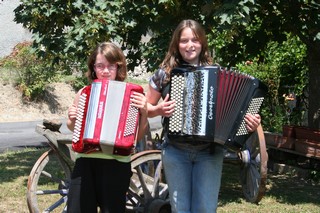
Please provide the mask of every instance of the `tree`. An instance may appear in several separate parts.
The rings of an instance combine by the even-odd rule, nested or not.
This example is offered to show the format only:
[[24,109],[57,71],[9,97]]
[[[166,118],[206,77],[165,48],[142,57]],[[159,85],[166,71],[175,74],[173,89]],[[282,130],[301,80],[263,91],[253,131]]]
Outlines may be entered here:
[[[309,102],[309,127],[320,128],[319,116],[320,118],[320,91],[316,88],[319,84],[320,54],[320,21],[319,12],[320,4],[315,0],[262,1],[264,0],[217,1],[195,0],[182,1],[172,0],[141,0],[119,1],[87,0],[58,0],[51,2],[40,0],[36,1],[22,0],[20,5],[15,10],[16,22],[21,23],[34,34],[34,47],[41,56],[53,56],[57,62],[66,56],[75,62],[83,62],[87,57],[89,51],[96,43],[107,40],[112,40],[119,43],[126,52],[130,69],[145,60],[149,71],[153,71],[159,64],[165,54],[172,31],[181,20],[187,18],[196,20],[204,25],[212,41],[219,35],[225,35],[224,40],[219,39],[220,45],[215,45],[215,50],[224,61],[228,61],[228,65],[233,66],[248,57],[260,57],[270,41],[284,41],[288,32],[299,37],[307,47],[307,52],[309,72]],[[150,34],[150,39],[147,43],[140,38]]]
[[[266,44],[270,41],[282,41],[286,38],[286,34],[290,33],[299,37],[302,42],[307,46],[307,62],[309,70],[308,75],[309,79],[308,88],[308,126],[314,128],[320,129],[320,91],[318,87],[320,80],[320,3],[314,0],[310,1],[302,0],[276,1],[255,1],[245,0],[231,5],[222,4],[219,10],[220,16],[224,19],[219,19],[224,23],[222,27],[228,27],[229,31],[234,32],[233,34],[242,41],[243,46],[234,46],[234,43],[230,43],[229,48],[232,48],[233,53],[239,51],[239,47],[243,50],[241,56],[248,55],[256,55],[261,52],[266,48]],[[253,23],[259,26],[259,30],[251,31],[252,35],[244,34],[243,26],[247,26]]]
[[[203,4],[207,1],[189,1],[183,4],[179,1],[173,0],[164,0],[160,1],[150,0],[125,1],[81,0],[59,0],[52,2],[41,0],[36,1],[22,0],[20,5],[15,10],[15,19],[17,23],[20,23],[34,34],[34,49],[42,56],[49,55],[53,55],[57,61],[61,59],[62,55],[67,55],[75,60],[82,61],[86,58],[91,48],[101,41],[112,40],[119,43],[126,52],[129,63],[129,68],[132,68],[143,60],[147,60],[149,68],[153,69],[163,57],[169,41],[172,31],[179,21],[184,18],[192,18],[201,17],[199,21],[204,18],[197,6]],[[152,34],[151,40],[146,44],[140,39],[148,34]]]

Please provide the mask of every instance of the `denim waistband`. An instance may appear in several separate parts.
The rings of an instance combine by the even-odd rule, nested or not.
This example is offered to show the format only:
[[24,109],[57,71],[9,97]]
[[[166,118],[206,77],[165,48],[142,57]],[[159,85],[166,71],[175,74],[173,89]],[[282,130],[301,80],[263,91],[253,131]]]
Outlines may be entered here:
[[209,148],[211,143],[205,142],[196,142],[198,143],[194,142],[190,143],[191,142],[171,142],[170,140],[170,144],[171,144],[176,147],[180,149],[191,150],[198,150],[196,151],[204,150],[208,148]]

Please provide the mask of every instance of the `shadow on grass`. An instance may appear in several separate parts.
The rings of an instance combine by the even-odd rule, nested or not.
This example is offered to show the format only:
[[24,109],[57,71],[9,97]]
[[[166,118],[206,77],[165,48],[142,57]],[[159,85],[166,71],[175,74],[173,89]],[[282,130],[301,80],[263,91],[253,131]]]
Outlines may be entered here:
[[[268,173],[267,180],[266,191],[264,197],[270,197],[275,198],[278,203],[283,203],[295,205],[296,204],[311,203],[315,204],[320,205],[320,181],[308,180],[295,176],[291,174],[282,174]],[[240,178],[240,165],[224,164],[221,187],[219,198],[219,202],[223,205],[231,202],[238,203],[242,202],[243,199],[245,199],[242,191],[242,187],[239,180]]]
[[[306,180],[292,175],[292,174],[279,175],[279,174],[268,173],[267,181],[266,192],[262,200],[269,198],[275,199],[277,203],[282,203],[294,205],[308,203],[312,203],[320,206],[320,185],[319,181]],[[26,182],[33,166],[37,160],[48,148],[35,149],[37,148],[28,148],[23,150],[15,152],[8,152],[0,154],[0,184],[7,184],[22,176],[26,177]],[[219,203],[223,206],[229,203],[242,203],[245,200],[241,185],[239,181],[240,177],[240,166],[226,163],[224,164],[221,187],[219,198]]]
[[28,176],[37,160],[48,148],[27,148],[22,150],[16,151],[9,151],[1,154],[0,157],[0,184],[3,184],[7,182],[12,182],[17,178],[23,176]]
[[320,185],[319,181],[308,180],[294,176],[289,174],[283,175],[274,174],[270,173],[268,179],[268,183],[267,187],[270,189],[266,192],[268,196],[274,197],[281,203],[288,203],[293,204],[308,203],[312,203],[320,205]]
[[235,203],[239,203],[244,197],[242,190],[242,187],[239,180],[240,180],[240,175],[239,177],[240,171],[240,167],[241,166],[232,164],[224,163],[221,184],[220,192],[219,197],[219,202],[223,205],[233,202]]

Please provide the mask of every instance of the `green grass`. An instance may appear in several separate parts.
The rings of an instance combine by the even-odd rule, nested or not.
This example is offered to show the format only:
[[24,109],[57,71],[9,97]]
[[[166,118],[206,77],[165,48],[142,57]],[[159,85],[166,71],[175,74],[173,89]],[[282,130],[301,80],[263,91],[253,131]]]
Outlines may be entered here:
[[22,151],[12,152],[7,152],[0,155],[0,208],[0,212],[18,212],[16,213],[28,212],[26,200],[26,189],[28,176],[30,172],[32,167],[36,160],[41,154],[44,150],[26,149]]
[[[267,187],[266,193],[259,205],[246,202],[243,196],[241,186],[238,181],[240,169],[239,165],[226,164],[225,162],[219,201],[219,205],[218,212],[278,212],[320,212],[320,183],[315,181],[307,180],[302,179],[291,174],[277,175],[279,174],[268,174]],[[19,213],[28,212],[26,200],[26,189],[28,177],[33,165],[46,149],[26,149],[21,151],[11,151],[0,154],[0,212],[15,212]]]
[[279,213],[282,212],[320,212],[320,183],[313,181],[300,178],[291,174],[281,174],[283,175],[269,173],[268,176],[266,189],[266,193],[259,204],[254,204],[246,202],[242,195],[242,188],[238,181],[239,175],[238,175],[240,168],[230,165],[224,164],[224,169],[221,188],[220,192],[218,212],[275,212]]

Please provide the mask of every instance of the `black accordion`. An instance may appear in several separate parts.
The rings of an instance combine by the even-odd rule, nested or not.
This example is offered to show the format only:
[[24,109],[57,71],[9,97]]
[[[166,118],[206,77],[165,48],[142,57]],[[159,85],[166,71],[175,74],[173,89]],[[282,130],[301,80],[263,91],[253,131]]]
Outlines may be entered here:
[[249,75],[234,71],[227,70],[217,66],[201,66],[195,67],[190,66],[186,67],[181,67],[173,69],[171,73],[170,90],[169,88],[170,99],[176,101],[175,113],[167,120],[168,136],[170,139],[182,142],[195,141],[213,142],[224,145],[231,150],[238,150],[242,148],[246,140],[250,135],[245,126],[244,116],[248,113],[254,114],[258,113],[263,102],[267,89],[265,85],[257,79]]

